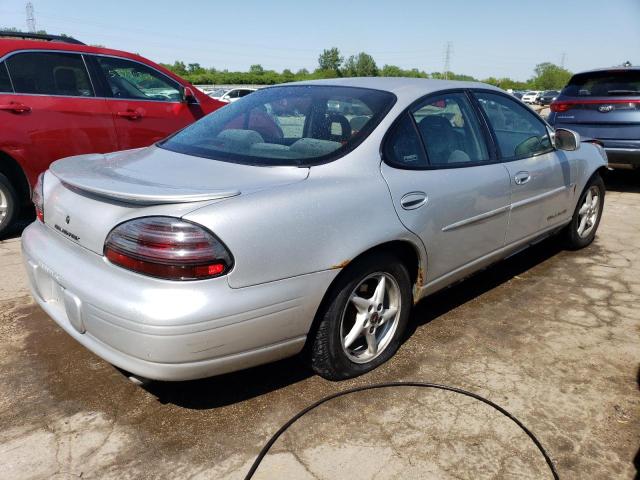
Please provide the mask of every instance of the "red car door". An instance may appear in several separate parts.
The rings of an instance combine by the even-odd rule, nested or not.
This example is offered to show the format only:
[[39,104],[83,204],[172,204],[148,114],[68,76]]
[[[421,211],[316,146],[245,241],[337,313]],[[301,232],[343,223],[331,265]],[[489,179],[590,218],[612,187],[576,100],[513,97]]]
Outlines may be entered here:
[[52,161],[69,156],[90,153],[107,153],[118,148],[113,120],[105,99],[97,97],[81,54],[43,51],[16,52],[3,62],[8,70],[12,92],[0,94],[0,124],[2,128],[0,135],[0,148],[16,159],[22,166],[32,184],[38,174],[46,169]]
[[147,146],[190,124],[205,115],[199,103],[187,103],[182,101],[183,86],[163,73],[148,65],[133,60],[110,56],[94,56],[99,70],[102,74],[111,98],[107,98],[107,104],[113,115],[120,150]]

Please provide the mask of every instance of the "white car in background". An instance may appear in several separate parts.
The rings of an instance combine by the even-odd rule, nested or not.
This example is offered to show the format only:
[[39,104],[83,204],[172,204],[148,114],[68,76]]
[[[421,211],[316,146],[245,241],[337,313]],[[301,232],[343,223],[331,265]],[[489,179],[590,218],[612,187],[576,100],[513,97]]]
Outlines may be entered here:
[[234,102],[243,97],[247,95],[256,91],[256,88],[240,87],[242,88],[222,89],[217,89],[210,92],[208,94],[210,97],[223,102],[230,103]]
[[522,96],[521,100],[525,103],[530,104],[535,104],[537,100],[541,93],[540,91],[528,91]]

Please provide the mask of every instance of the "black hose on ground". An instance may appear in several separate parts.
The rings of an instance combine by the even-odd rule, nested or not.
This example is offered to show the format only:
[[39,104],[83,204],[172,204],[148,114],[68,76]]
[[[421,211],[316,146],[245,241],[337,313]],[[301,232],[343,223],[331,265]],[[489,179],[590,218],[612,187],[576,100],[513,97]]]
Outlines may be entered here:
[[555,480],[560,480],[555,466],[549,455],[535,435],[519,420],[505,409],[493,402],[477,394],[456,387],[426,382],[390,382],[358,387],[350,389],[327,396],[308,406],[298,413],[283,425],[269,440],[264,446],[256,458],[244,480],[250,480],[254,475],[260,464],[270,449],[281,435],[293,424],[304,415],[321,405],[331,400],[354,393],[369,390],[398,387],[413,387],[430,388],[449,391],[473,398],[482,402],[493,408],[514,422],[532,441],[543,456]]

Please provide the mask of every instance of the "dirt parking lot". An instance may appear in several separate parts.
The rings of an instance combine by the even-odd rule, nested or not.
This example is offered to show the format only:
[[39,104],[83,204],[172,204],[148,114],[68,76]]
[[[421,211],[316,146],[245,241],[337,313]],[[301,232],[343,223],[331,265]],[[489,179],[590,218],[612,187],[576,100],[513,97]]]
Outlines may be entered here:
[[[17,237],[0,243],[0,479],[139,478],[242,479],[262,444],[293,414],[322,396],[358,385],[397,380],[428,381],[458,386],[482,394],[516,415],[535,433],[553,457],[562,479],[633,479],[635,472],[633,461],[640,446],[640,176],[617,171],[606,180],[609,187],[603,221],[595,244],[579,252],[563,251],[553,238],[417,305],[411,333],[395,358],[379,369],[354,381],[331,383],[309,373],[297,358],[222,377],[184,383],[152,383],[143,389],[126,380],[121,373],[78,345],[35,305],[28,294]],[[255,479],[480,479],[489,478],[538,479],[551,477],[544,461],[529,439],[508,420],[481,403],[452,393],[406,388],[361,392],[327,403],[295,424],[276,444],[259,469]]]

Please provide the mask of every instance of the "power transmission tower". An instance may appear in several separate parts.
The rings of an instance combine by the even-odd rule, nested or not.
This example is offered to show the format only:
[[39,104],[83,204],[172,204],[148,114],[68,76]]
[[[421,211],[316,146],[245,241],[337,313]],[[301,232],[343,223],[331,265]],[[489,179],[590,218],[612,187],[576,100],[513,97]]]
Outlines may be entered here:
[[451,57],[453,50],[453,45],[451,41],[447,41],[445,48],[444,61],[444,78],[448,80],[449,76]]
[[33,4],[29,1],[26,5],[26,18],[27,28],[29,33],[34,33],[36,32],[36,28],[34,10]]
[[567,56],[566,52],[562,52],[561,57],[561,67],[564,68],[565,68],[566,60]]

